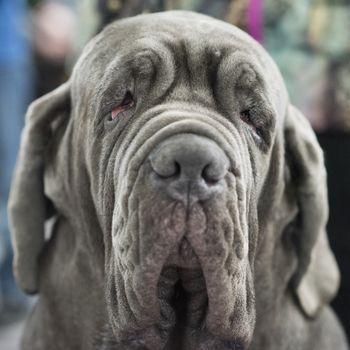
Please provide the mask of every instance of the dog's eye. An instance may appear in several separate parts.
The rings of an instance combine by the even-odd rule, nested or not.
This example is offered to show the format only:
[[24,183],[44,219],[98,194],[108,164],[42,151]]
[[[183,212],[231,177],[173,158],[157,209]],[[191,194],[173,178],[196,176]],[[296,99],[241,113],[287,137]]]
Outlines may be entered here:
[[252,128],[255,133],[260,137],[261,137],[261,132],[260,128],[258,128],[256,124],[253,120],[253,118],[251,110],[247,109],[240,112],[240,116],[241,120],[245,122],[251,128]]
[[125,111],[133,107],[135,103],[133,96],[130,91],[127,91],[121,103],[115,107],[113,109],[111,112],[110,119],[113,120],[114,120],[119,116]]
[[252,118],[251,111],[247,109],[240,112],[240,116],[243,121],[250,126],[255,129],[255,126],[252,120]]

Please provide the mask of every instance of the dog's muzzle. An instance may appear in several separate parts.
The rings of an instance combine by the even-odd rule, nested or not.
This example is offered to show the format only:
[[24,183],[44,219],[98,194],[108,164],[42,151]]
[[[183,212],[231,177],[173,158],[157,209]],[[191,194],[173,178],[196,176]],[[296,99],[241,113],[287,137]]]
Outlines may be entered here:
[[[225,177],[229,168],[229,161],[223,150],[212,140],[206,137],[193,134],[179,134],[171,137],[160,143],[151,153],[149,157],[152,169],[149,180],[154,190],[163,192],[172,200],[180,203],[185,208],[184,213],[186,217],[182,219],[186,222],[187,229],[186,232],[174,249],[168,259],[167,264],[184,267],[198,267],[199,263],[197,253],[194,248],[190,243],[188,239],[190,232],[189,221],[196,221],[196,217],[193,213],[201,203],[221,194],[226,190]],[[198,227],[202,227],[202,222],[192,223]]]

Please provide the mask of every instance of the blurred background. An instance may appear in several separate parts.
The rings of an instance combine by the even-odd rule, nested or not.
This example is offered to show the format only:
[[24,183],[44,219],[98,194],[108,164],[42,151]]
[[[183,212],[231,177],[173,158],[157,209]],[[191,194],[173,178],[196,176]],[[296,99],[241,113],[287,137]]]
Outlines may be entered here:
[[342,282],[339,294],[333,305],[350,336],[350,20],[350,0],[144,0],[0,0],[0,350],[18,350],[18,340],[23,320],[34,300],[26,298],[16,286],[12,274],[12,255],[6,210],[10,181],[14,166],[26,108],[31,101],[52,90],[66,80],[84,44],[106,24],[116,19],[142,13],[179,9],[191,10],[211,15],[236,25],[249,33],[266,48],[276,61],[284,77],[293,103],[301,109],[313,125],[325,154],[329,186],[330,215],[328,234],[342,273]]

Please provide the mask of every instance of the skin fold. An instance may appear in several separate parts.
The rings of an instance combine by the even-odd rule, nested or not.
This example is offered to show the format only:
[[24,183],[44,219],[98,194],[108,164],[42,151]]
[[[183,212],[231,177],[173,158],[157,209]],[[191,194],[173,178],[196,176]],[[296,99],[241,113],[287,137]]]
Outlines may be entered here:
[[328,304],[338,289],[339,273],[325,233],[328,214],[326,178],[322,152],[306,119],[289,101],[286,89],[277,68],[264,49],[246,34],[235,27],[209,17],[189,12],[173,11],[134,17],[113,23],[87,45],[76,65],[71,79],[53,92],[34,102],[29,108],[9,204],[15,252],[14,270],[19,284],[26,293],[39,293],[38,301],[27,322],[22,343],[22,350],[99,349],[201,350],[224,349],[279,350],[348,349],[342,328]]

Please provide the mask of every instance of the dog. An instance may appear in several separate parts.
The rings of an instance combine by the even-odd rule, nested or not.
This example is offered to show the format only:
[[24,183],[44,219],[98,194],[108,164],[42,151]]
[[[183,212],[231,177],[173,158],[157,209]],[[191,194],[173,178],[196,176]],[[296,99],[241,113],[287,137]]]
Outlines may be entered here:
[[[34,350],[101,349],[172,349],[309,350],[348,349],[344,333],[329,304],[339,285],[338,268],[329,246],[325,230],[328,214],[326,176],[322,152],[307,119],[290,103],[285,86],[276,65],[260,45],[236,27],[200,14],[182,11],[142,15],[118,21],[108,26],[86,46],[68,82],[32,104],[28,111],[9,204],[15,254],[14,270],[18,283],[26,293],[39,293],[38,301],[26,324],[21,348]],[[50,218],[51,228],[45,229]]]

